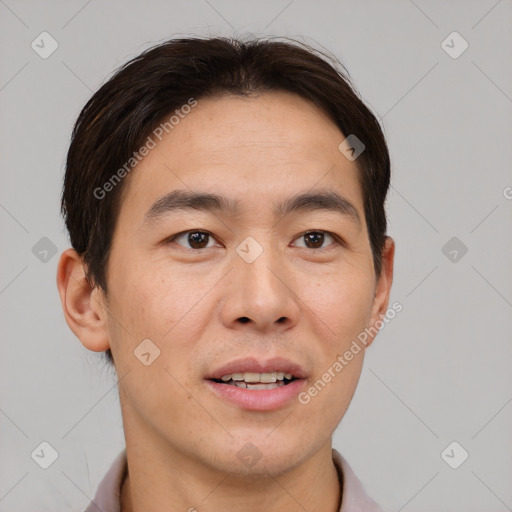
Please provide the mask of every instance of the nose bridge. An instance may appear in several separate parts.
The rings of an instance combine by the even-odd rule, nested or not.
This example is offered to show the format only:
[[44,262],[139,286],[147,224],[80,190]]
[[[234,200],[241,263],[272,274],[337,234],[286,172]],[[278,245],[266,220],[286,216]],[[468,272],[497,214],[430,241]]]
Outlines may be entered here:
[[255,235],[245,238],[236,248],[233,257],[231,276],[232,283],[225,301],[223,314],[225,322],[247,323],[249,321],[259,328],[267,328],[275,324],[284,322],[291,323],[295,322],[298,316],[298,308],[293,294],[289,288],[286,267],[282,254],[277,245],[272,243],[271,235],[261,236]]
[[248,236],[237,246],[236,251],[238,261],[235,262],[235,271],[240,273],[240,277],[247,285],[246,291],[251,292],[256,299],[259,294],[269,293],[268,300],[272,299],[274,295],[282,294],[285,291],[281,289],[283,283],[275,276],[275,269],[278,268],[284,269],[278,249],[271,241],[271,236],[266,236],[264,241],[262,236],[258,236],[259,242],[254,236]]

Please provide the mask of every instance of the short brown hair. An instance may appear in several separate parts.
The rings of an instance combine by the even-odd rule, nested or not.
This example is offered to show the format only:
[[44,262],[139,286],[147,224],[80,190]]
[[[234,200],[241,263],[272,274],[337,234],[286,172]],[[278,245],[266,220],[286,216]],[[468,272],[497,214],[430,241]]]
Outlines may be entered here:
[[[243,40],[223,37],[194,38],[172,39],[148,49],[119,68],[115,73],[90,99],[82,109],[74,126],[67,158],[62,194],[61,207],[72,246],[82,258],[90,284],[102,288],[108,300],[106,269],[125,179],[99,200],[94,192],[109,180],[115,172],[128,161],[152,131],[172,112],[188,102],[190,98],[200,99],[228,93],[243,96],[273,91],[293,92],[322,108],[345,136],[354,135],[365,145],[364,151],[357,159],[367,227],[376,276],[380,275],[387,226],[384,204],[390,181],[390,160],[386,141],[377,119],[365,105],[351,84],[345,69],[337,60],[298,41],[285,42],[266,39]],[[111,351],[106,350],[107,359],[113,363]]]

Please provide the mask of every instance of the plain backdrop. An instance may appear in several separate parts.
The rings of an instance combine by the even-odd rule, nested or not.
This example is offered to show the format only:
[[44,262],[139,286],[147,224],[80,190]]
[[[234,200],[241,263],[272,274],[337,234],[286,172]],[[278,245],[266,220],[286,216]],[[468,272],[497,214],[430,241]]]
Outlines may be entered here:
[[[333,53],[343,62],[365,101],[380,119],[389,143],[392,161],[392,186],[387,204],[390,231],[397,244],[392,301],[399,301],[404,309],[384,328],[368,352],[355,398],[334,436],[334,446],[343,453],[371,496],[387,511],[500,512],[512,509],[512,334],[512,138],[512,0],[449,1],[419,0],[351,1],[261,0],[257,2],[224,0],[159,1],[52,0],[47,2],[0,0],[0,217],[1,229],[0,302],[1,328],[0,391],[0,512],[83,511],[124,441],[115,377],[98,354],[86,351],[65,323],[55,282],[58,257],[70,245],[59,212],[61,185],[72,126],[82,106],[118,66],[155,43],[177,35],[267,35],[292,37]],[[31,455],[45,441],[57,451],[59,457],[47,470],[40,467]],[[45,59],[30,45],[45,37],[47,51],[52,44],[45,31],[59,46]]]

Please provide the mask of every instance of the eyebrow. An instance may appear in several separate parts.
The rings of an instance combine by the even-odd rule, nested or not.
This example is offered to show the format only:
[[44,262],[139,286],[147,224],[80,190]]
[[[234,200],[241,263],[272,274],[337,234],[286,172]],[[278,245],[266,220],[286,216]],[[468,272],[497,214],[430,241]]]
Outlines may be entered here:
[[[221,213],[231,216],[239,215],[241,201],[232,199],[213,193],[201,193],[182,190],[175,190],[156,200],[145,214],[141,227],[150,225],[168,214],[178,211],[200,210],[206,212]],[[350,201],[333,190],[323,189],[312,192],[300,193],[275,204],[273,211],[275,217],[283,217],[291,213],[302,213],[316,211],[331,211],[346,216],[360,226],[361,220],[358,211]]]

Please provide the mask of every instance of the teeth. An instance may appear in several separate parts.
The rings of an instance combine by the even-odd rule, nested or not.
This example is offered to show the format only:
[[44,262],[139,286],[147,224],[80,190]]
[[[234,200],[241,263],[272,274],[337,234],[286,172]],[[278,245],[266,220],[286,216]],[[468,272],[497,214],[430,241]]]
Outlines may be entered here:
[[280,387],[285,386],[285,384],[282,380],[274,383],[247,383],[243,381],[231,381],[229,384],[237,387],[255,390],[272,389]]
[[277,377],[276,372],[273,372],[269,373],[263,373],[259,374],[259,380],[257,381],[264,383],[274,383],[277,381]]
[[252,372],[238,373],[228,374],[221,377],[222,382],[227,382],[231,380],[238,382],[253,383],[274,383],[278,381],[283,381],[286,377],[287,381],[292,379],[292,374],[290,373],[279,372],[273,371],[274,372],[256,373]]
[[[260,373],[257,373],[245,372],[243,381],[244,380],[246,382],[255,383],[260,382]],[[270,375],[268,374],[263,374],[266,375]]]
[[246,385],[248,389],[256,390],[271,389],[277,388],[286,385],[281,380],[281,383],[277,383],[257,384],[248,384]]

